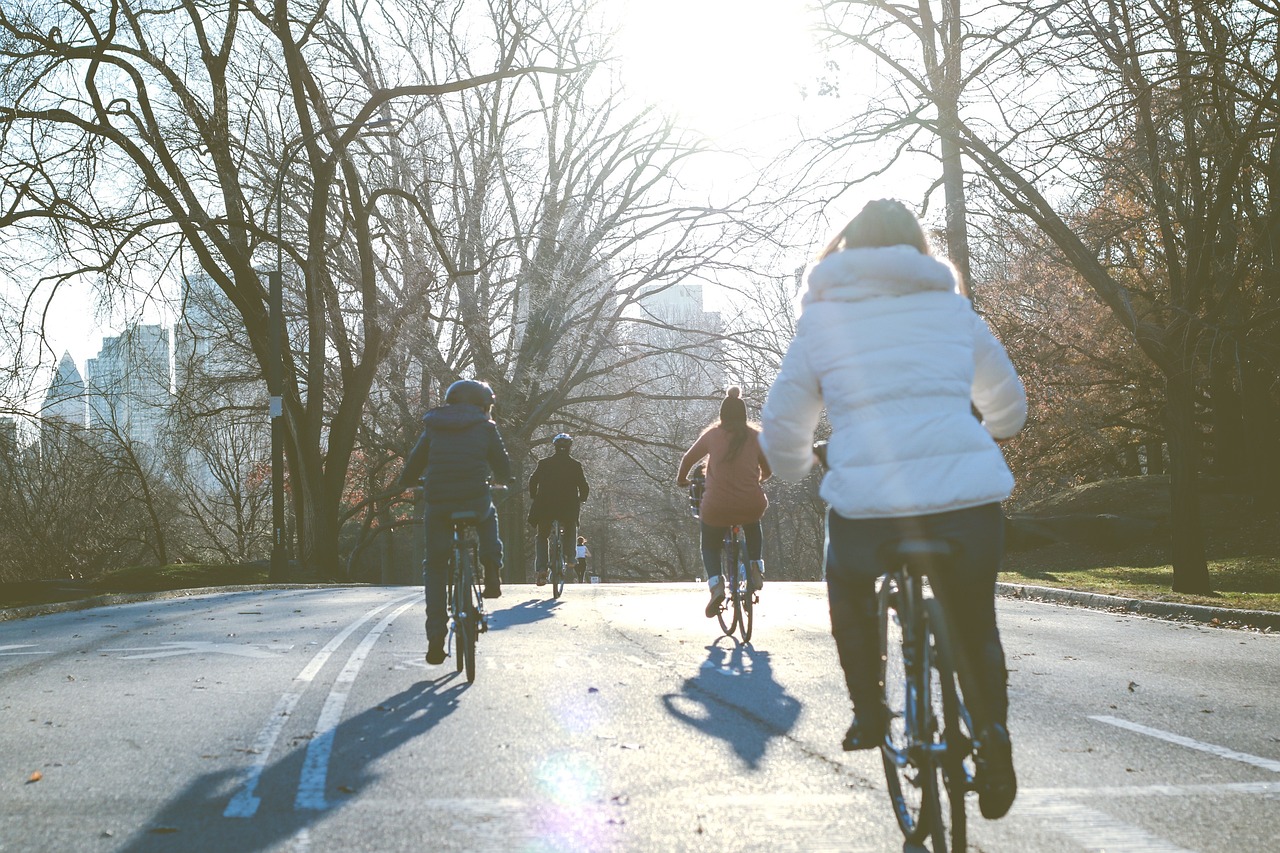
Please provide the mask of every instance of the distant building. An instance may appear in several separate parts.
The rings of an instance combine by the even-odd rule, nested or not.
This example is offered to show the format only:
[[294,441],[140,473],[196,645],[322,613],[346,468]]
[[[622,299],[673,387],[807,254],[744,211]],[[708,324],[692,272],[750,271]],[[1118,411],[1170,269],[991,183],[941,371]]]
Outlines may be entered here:
[[9,455],[13,454],[17,448],[18,436],[17,422],[14,418],[6,417],[0,417],[0,454]]
[[40,438],[42,447],[46,448],[57,443],[72,430],[83,429],[87,422],[86,387],[74,360],[68,351],[64,353],[57,366],[40,412],[41,428]]
[[659,325],[642,327],[639,336],[647,346],[659,351],[648,359],[657,385],[670,393],[687,393],[697,396],[717,393],[723,390],[724,376],[722,347],[718,337],[723,329],[720,312],[705,311],[703,284],[678,284],[653,288],[642,296],[639,303],[641,310]]
[[166,326],[137,324],[128,328],[122,335],[104,338],[98,357],[88,360],[86,367],[90,428],[112,432],[137,444],[155,449],[160,445],[172,399],[170,363],[170,332]]

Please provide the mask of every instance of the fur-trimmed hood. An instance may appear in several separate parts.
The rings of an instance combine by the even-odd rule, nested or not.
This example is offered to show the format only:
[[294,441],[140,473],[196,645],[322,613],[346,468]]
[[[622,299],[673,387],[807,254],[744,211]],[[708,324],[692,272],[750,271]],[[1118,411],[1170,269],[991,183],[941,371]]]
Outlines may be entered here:
[[816,302],[850,302],[933,291],[958,292],[958,277],[953,267],[944,260],[921,253],[911,245],[851,249],[834,253],[811,267],[806,277],[807,287],[801,299],[802,308]]

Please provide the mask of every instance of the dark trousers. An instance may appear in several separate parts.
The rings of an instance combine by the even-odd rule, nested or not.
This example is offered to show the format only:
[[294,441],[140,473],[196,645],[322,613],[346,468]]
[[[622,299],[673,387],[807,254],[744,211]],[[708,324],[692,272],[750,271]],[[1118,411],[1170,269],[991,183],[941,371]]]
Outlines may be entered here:
[[949,575],[935,592],[940,597],[953,642],[961,645],[985,694],[993,720],[1005,724],[1007,715],[1007,671],[995,615],[995,582],[1003,552],[1004,523],[999,503],[955,511],[916,517],[849,520],[829,511],[825,560],[832,630],[854,710],[874,708],[880,697],[876,580],[884,569],[877,554],[885,544],[906,538],[925,537],[949,540],[958,552],[951,562]]
[[[701,553],[708,581],[721,572],[721,557],[724,545],[724,538],[728,527],[707,525],[704,521],[701,525]],[[746,543],[746,560],[762,560],[762,524],[758,521],[741,525]]]
[[[549,519],[538,523],[535,547],[535,571],[540,572],[547,571],[549,559],[549,541],[553,522],[557,519]],[[559,519],[562,537],[561,548],[561,555],[566,564],[571,564],[576,558],[577,518],[565,519]]]
[[424,583],[426,606],[426,634],[429,639],[443,639],[447,634],[447,611],[446,592],[453,541],[451,514],[455,512],[474,511],[480,517],[477,526],[479,559],[482,566],[496,574],[502,568],[503,548],[499,535],[497,515],[491,500],[486,497],[468,503],[427,505],[424,515],[425,540]]

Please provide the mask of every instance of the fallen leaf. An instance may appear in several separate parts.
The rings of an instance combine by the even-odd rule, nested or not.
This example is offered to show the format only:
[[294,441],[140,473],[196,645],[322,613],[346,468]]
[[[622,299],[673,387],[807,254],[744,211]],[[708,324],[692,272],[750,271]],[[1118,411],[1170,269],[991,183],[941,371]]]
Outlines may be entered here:
[[1128,690],[1131,692],[1136,692],[1136,688],[1139,686],[1136,682],[1130,681],[1128,685]]
[[598,693],[599,689],[595,687],[589,687],[587,691],[589,693]]
[[27,781],[27,784],[29,784],[41,781],[44,775],[38,770],[32,772]]

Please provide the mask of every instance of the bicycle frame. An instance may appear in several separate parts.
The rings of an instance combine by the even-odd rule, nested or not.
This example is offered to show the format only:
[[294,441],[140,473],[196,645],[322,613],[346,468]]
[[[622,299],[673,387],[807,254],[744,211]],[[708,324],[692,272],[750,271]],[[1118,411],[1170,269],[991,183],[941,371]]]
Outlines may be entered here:
[[488,621],[484,608],[477,573],[479,546],[476,525],[479,519],[475,512],[461,512],[452,514],[453,546],[446,598],[449,618],[446,646],[454,649],[456,668],[460,673],[465,667],[468,683],[475,682],[475,645],[479,634],[487,631]]

